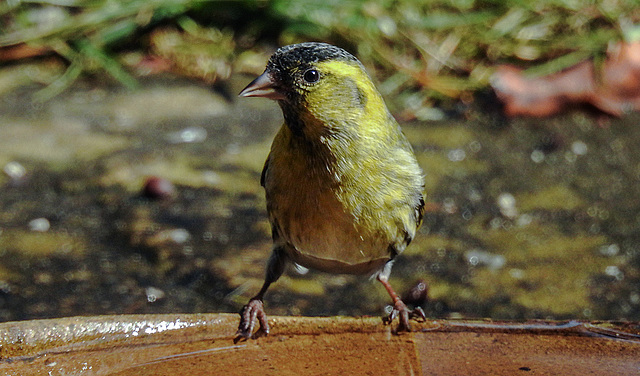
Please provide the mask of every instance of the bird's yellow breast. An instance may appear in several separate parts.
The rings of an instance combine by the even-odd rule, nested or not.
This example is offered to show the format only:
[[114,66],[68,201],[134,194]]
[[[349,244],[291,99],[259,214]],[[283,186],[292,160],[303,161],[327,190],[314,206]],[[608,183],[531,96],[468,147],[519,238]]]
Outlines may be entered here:
[[342,194],[344,190],[338,177],[321,159],[309,158],[305,147],[277,147],[281,143],[296,143],[288,129],[284,126],[274,141],[274,146],[270,155],[264,181],[270,220],[284,242],[293,246],[292,255],[293,260],[301,265],[331,272],[337,271],[358,273],[360,268],[364,268],[363,273],[370,272],[368,265],[373,269],[389,260],[388,246],[389,240],[382,236],[372,235],[375,231],[370,224],[358,220]]
[[[268,160],[264,183],[270,220],[283,242],[290,245],[291,258],[301,265],[330,272],[359,273],[368,273],[378,269],[391,258],[390,245],[404,242],[407,231],[412,238],[416,227],[415,206],[409,197],[412,182],[393,179],[390,175],[401,174],[405,167],[397,166],[395,172],[382,173],[380,164],[389,164],[371,159],[359,161],[352,159],[336,161],[345,158],[313,149],[308,145],[301,145],[288,128],[284,125],[276,137]],[[396,154],[404,157],[413,155],[399,149]],[[414,161],[408,165],[419,173],[419,169]],[[393,153],[383,157],[393,160]]]

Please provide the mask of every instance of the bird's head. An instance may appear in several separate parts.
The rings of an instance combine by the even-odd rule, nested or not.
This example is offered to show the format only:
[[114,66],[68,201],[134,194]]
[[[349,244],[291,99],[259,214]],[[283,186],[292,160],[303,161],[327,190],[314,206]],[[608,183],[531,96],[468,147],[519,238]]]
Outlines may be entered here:
[[264,72],[252,82],[239,95],[243,97],[263,97],[275,100],[280,104],[287,124],[295,133],[315,134],[334,133],[370,122],[368,118],[378,116],[383,122],[388,114],[385,105],[359,60],[351,54],[341,48],[323,43],[308,42],[281,47],[271,57]]

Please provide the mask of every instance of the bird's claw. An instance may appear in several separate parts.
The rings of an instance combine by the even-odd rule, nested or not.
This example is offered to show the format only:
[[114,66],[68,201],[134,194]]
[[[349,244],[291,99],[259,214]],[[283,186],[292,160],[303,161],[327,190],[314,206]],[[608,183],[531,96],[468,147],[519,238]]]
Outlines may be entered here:
[[[263,303],[261,299],[253,298],[243,308],[240,313],[240,322],[236,334],[237,336],[234,340],[235,344],[239,341],[269,335],[269,327],[266,314],[263,307]],[[260,328],[253,334],[256,322],[260,323]]]
[[399,319],[399,324],[397,328],[396,332],[410,332],[411,328],[409,323],[410,319],[415,319],[419,322],[426,322],[426,315],[421,307],[417,307],[410,311],[404,303],[400,299],[394,305],[392,310],[389,315],[382,318],[384,325],[390,325],[397,316]]

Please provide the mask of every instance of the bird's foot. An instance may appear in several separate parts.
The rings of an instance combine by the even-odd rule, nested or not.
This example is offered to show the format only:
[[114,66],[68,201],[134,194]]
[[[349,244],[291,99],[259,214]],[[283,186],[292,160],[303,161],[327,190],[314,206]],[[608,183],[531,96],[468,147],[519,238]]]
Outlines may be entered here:
[[[237,336],[234,341],[236,343],[241,340],[246,340],[250,338],[256,338],[268,335],[269,333],[269,327],[263,305],[263,301],[257,298],[253,298],[244,306],[240,313],[240,322],[236,334]],[[257,321],[260,325],[260,327],[254,335],[253,333]]]
[[417,307],[413,310],[409,310],[405,303],[398,299],[394,304],[391,313],[387,316],[382,318],[384,325],[390,325],[397,316],[399,319],[399,324],[397,328],[396,332],[410,332],[411,328],[409,323],[410,319],[415,319],[420,322],[426,321],[426,316],[424,312],[421,307]]

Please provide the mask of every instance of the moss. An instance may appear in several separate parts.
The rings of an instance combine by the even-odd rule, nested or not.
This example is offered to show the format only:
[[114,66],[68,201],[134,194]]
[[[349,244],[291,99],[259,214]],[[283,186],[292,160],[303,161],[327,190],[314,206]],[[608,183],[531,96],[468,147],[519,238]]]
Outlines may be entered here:
[[483,219],[476,218],[469,227],[469,232],[482,241],[490,252],[503,254],[512,265],[525,265],[536,259],[553,260],[578,257],[589,253],[596,247],[605,243],[606,237],[598,235],[577,234],[570,236],[561,234],[558,229],[535,223],[526,226],[492,229],[485,229]]
[[575,315],[591,305],[589,299],[590,292],[587,282],[591,277],[605,269],[612,261],[608,258],[598,255],[595,249],[606,242],[605,236],[580,234],[570,236],[562,234],[556,229],[535,224],[507,229],[482,229],[476,224],[471,229],[475,236],[482,240],[490,252],[502,255],[506,258],[506,267],[499,270],[477,269],[472,273],[471,282],[480,299],[488,299],[499,294],[507,294],[513,302],[530,309],[560,315]]
[[450,250],[462,250],[465,248],[465,244],[463,240],[433,234],[425,235],[419,234],[406,249],[403,253],[403,256],[424,256],[428,252],[432,252],[443,249]]
[[585,205],[584,201],[579,197],[577,193],[565,185],[553,185],[539,191],[528,193],[520,194],[516,196],[516,201],[519,209],[525,212],[535,210],[548,210],[552,211],[567,210],[574,210]]
[[489,170],[489,164],[484,161],[468,158],[458,161],[453,161],[448,158],[445,152],[441,151],[430,151],[421,152],[416,154],[418,162],[425,174],[425,189],[427,193],[436,191],[439,188],[443,178],[448,177],[454,177],[460,179],[470,175],[484,173]]
[[316,278],[312,279],[308,279],[296,278],[286,276],[281,279],[282,283],[281,289],[285,289],[294,293],[299,294],[320,296],[325,294],[325,287],[321,279]]
[[476,139],[475,133],[471,130],[463,125],[448,124],[440,126],[420,124],[421,125],[407,125],[403,126],[403,131],[407,137],[412,143],[432,146],[444,149],[449,149],[464,148]]
[[84,254],[87,249],[84,239],[79,238],[63,232],[48,231],[46,232],[37,232],[22,230],[5,229],[0,236],[0,249],[14,252],[21,257],[38,258],[48,256],[57,253],[79,255]]

